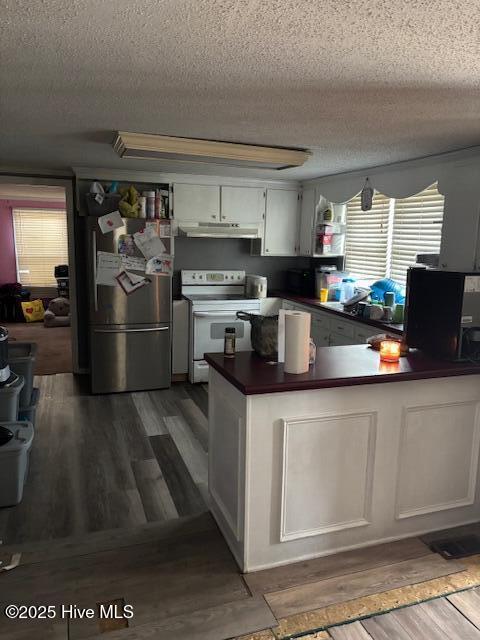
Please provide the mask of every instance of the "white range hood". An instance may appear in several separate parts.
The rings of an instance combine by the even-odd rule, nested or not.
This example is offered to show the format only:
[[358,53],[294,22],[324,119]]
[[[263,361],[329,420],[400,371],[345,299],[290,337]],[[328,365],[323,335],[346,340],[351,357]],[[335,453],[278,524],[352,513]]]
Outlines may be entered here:
[[254,225],[245,225],[222,223],[180,223],[178,230],[180,236],[202,238],[243,238],[252,239],[260,237],[260,231],[258,226]]

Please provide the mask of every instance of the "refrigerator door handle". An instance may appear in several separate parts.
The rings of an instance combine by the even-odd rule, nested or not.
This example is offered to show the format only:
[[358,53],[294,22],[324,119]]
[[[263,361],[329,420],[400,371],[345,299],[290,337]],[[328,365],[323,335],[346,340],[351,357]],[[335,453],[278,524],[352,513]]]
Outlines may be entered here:
[[145,328],[125,329],[94,329],[94,333],[133,333],[154,332],[165,331],[169,330],[169,325],[164,327]]
[[92,239],[93,261],[93,277],[94,299],[94,308],[95,312],[98,312],[98,287],[96,282],[97,272],[97,261],[96,238],[96,234],[95,229],[92,233]]

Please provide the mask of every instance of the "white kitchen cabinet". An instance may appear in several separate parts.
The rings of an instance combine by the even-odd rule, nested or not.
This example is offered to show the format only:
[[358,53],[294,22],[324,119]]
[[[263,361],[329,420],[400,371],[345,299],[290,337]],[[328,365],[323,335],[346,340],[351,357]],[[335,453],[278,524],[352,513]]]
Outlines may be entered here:
[[188,356],[189,334],[189,308],[187,300],[175,300],[173,303],[172,341],[172,373],[175,375],[188,374]]
[[382,331],[375,327],[368,326],[364,326],[355,329],[354,337],[355,337],[357,343],[366,343],[371,336],[376,335]]
[[295,190],[267,189],[266,196],[266,202],[265,223],[263,253],[268,256],[292,256],[297,255],[298,249],[299,215],[299,193]]
[[215,185],[199,185],[193,184],[175,183],[173,186],[173,209],[174,219],[178,222],[220,222],[220,187]]
[[312,315],[311,324],[311,330],[310,334],[312,339],[317,347],[317,348],[322,347],[329,346],[330,342],[330,332],[329,328],[325,328],[324,324]]
[[303,190],[301,202],[299,241],[299,253],[303,256],[310,256],[313,254],[314,244],[314,234],[316,210],[316,190],[313,188]]
[[341,334],[333,332],[330,335],[330,343],[329,341],[330,346],[352,345],[357,343],[355,338]]
[[266,193],[265,189],[252,187],[243,187],[221,186],[221,199],[220,216],[221,222],[229,223],[248,224],[261,224],[264,218]]

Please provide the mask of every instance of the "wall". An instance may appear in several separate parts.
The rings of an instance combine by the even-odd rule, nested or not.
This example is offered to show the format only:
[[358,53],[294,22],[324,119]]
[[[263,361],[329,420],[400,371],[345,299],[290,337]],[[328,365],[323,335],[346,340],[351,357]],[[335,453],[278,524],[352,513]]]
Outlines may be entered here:
[[290,268],[308,268],[310,264],[310,258],[288,257],[263,257],[250,255],[250,240],[245,239],[195,238],[177,237],[175,241],[175,271],[173,283],[174,296],[180,293],[180,269],[222,269],[243,270],[247,273],[266,276],[268,280],[268,286],[270,290],[284,288],[285,278],[285,271]]
[[389,197],[404,198],[419,192],[437,181],[439,191],[445,196],[444,215],[440,261],[442,268],[450,270],[480,270],[480,152],[479,147],[423,159],[331,176],[305,182],[303,186],[315,186],[321,195],[333,202],[345,202],[359,193],[368,177],[372,187]]
[[20,200],[0,199],[0,226],[1,230],[0,237],[0,285],[8,283],[16,282],[17,278],[13,220],[12,213],[12,209],[17,208],[50,209],[65,209],[65,203],[28,200]]

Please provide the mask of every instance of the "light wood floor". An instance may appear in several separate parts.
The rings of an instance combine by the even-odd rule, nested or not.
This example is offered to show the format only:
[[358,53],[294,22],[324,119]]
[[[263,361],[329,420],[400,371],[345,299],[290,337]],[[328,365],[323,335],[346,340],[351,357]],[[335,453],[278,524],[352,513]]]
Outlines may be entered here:
[[480,589],[475,589],[397,610],[390,613],[330,629],[329,636],[335,640],[480,640]]
[[82,390],[81,382],[69,373],[38,377],[35,384],[40,387],[40,398],[28,479],[22,504],[10,509],[0,509],[0,538],[7,544],[52,539],[109,529],[133,527],[150,522],[159,522],[183,516],[190,516],[206,511],[205,500],[207,481],[207,392],[205,387],[178,383],[168,390],[140,393],[93,396]]

